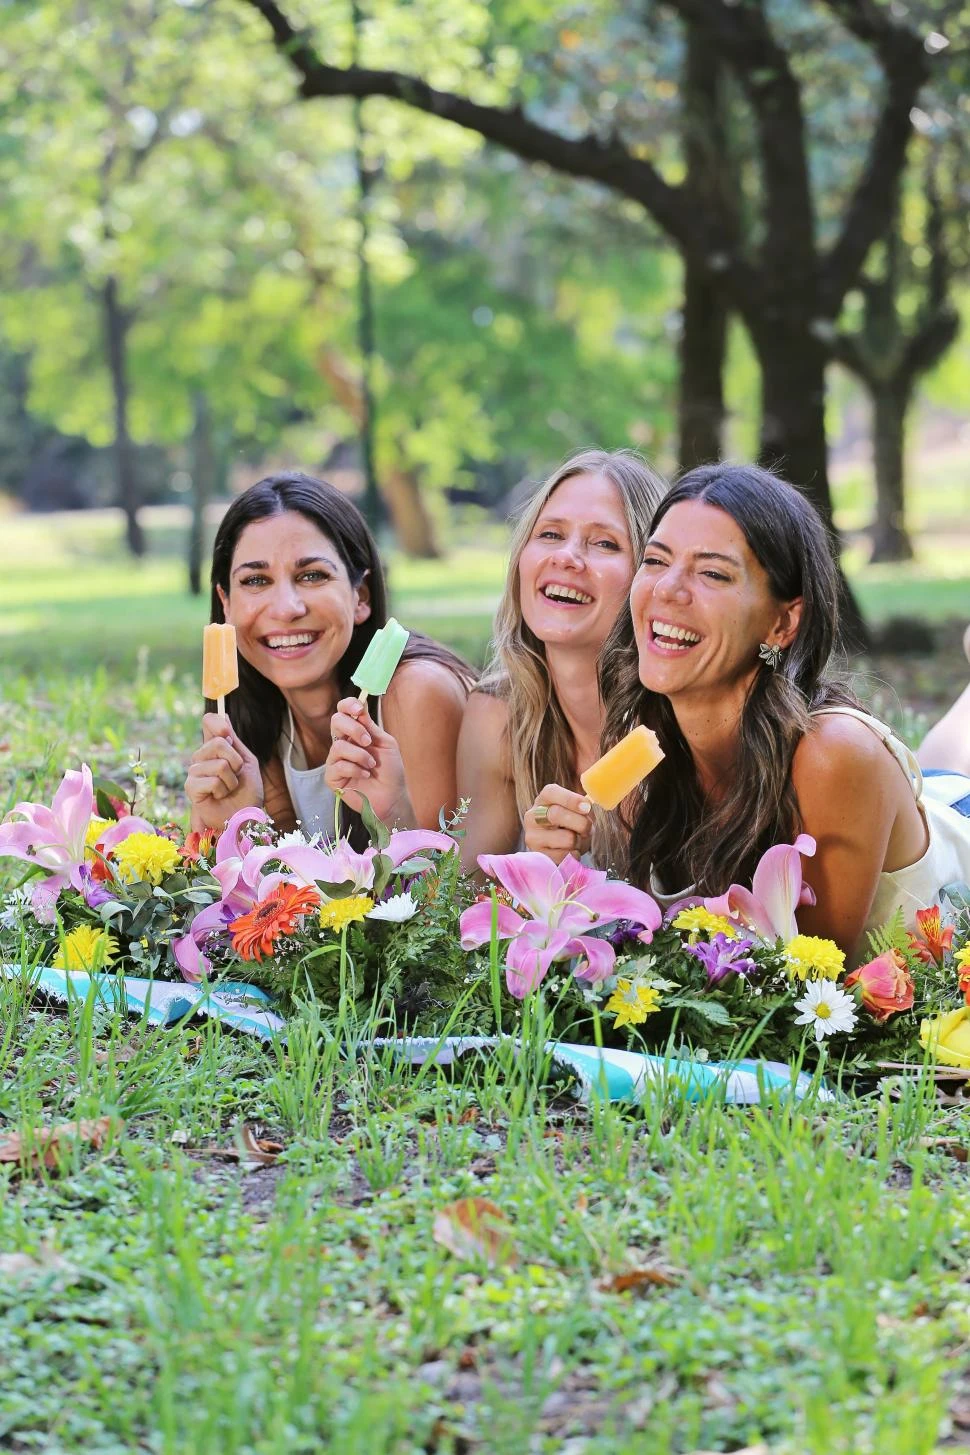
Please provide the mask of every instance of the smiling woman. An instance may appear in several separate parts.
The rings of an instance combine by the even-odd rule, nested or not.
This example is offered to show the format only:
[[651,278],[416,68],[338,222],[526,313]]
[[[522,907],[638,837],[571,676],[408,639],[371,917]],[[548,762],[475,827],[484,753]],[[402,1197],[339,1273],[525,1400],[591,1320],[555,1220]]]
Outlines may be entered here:
[[229,696],[226,717],[208,711],[203,720],[203,742],[192,758],[186,783],[194,829],[220,829],[240,807],[265,807],[279,828],[333,829],[336,788],[343,796],[348,831],[355,840],[363,837],[358,812],[364,795],[380,817],[405,827],[437,827],[441,810],[451,814],[456,804],[455,756],[458,731],[473,673],[453,652],[414,633],[384,698],[362,703],[351,693],[351,677],[373,636],[387,620],[386,588],[375,543],[356,507],[333,486],[305,475],[293,473],[264,479],[238,497],[224,515],[213,547],[211,620],[235,626],[240,662],[240,684]]
[[515,529],[505,590],[496,617],[492,659],[483,681],[471,696],[459,740],[459,792],[470,801],[463,851],[466,868],[473,869],[481,852],[513,852],[524,834],[529,847],[551,852],[569,847],[588,848],[595,835],[597,859],[605,864],[612,858],[611,822],[564,803],[583,804],[578,776],[597,758],[605,714],[596,681],[599,654],[625,602],[653,511],[667,486],[635,452],[590,449],[570,457],[531,497]]
[[933,905],[943,884],[966,879],[970,863],[970,821],[930,794],[913,755],[831,675],[830,659],[837,640],[837,576],[828,533],[814,509],[792,486],[756,466],[721,464],[691,471],[668,494],[657,509],[627,605],[603,654],[602,691],[609,708],[604,742],[616,742],[638,722],[655,730],[666,757],[620,814],[629,830],[629,874],[663,904],[692,895],[715,896],[749,880],[764,852],[807,835],[809,900],[797,911],[800,931],[834,940],[854,963],[866,949],[865,934],[901,910],[911,929],[916,911]]

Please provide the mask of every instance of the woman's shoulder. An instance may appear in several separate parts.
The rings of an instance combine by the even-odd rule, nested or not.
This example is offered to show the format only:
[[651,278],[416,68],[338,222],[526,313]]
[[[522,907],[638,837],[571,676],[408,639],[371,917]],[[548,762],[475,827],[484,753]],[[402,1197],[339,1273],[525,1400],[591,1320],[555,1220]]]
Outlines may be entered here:
[[392,716],[398,711],[414,712],[430,705],[442,706],[454,703],[464,707],[468,696],[467,688],[458,675],[442,662],[429,657],[416,657],[403,660],[395,672],[384,698],[385,715],[389,707]]
[[875,777],[898,775],[899,770],[877,731],[850,713],[827,712],[813,715],[810,726],[797,745],[792,759],[792,777],[800,797],[805,789],[816,793],[822,789],[857,794]]

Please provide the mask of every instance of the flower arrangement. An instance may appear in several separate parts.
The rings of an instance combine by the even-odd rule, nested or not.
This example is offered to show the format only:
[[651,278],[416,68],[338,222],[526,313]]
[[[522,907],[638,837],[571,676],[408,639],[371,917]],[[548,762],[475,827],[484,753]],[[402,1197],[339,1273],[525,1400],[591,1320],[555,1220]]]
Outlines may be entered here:
[[847,974],[844,954],[833,941],[797,932],[796,909],[815,900],[802,875],[802,859],[815,853],[815,841],[803,834],[792,844],[768,849],[754,873],[751,889],[735,884],[722,897],[681,901],[663,916],[651,897],[567,859],[557,868],[542,855],[482,856],[480,866],[502,886],[493,903],[475,904],[461,916],[462,943],[469,948],[486,944],[492,935],[506,942],[506,983],[516,998],[538,993],[543,983],[560,1019],[576,1024],[580,1006],[597,1020],[596,1032],[629,1047],[718,1059],[750,1051],[777,1060],[824,1051],[845,1066],[861,1068],[881,1059],[929,1057],[944,1065],[970,1067],[970,889],[947,885],[941,893],[953,920],[945,925],[940,906],[918,912],[916,933],[905,930],[901,913],[870,938],[872,959]]
[[375,1026],[433,1034],[517,1029],[541,1000],[546,1027],[561,1037],[718,1059],[748,1051],[774,1059],[820,1054],[857,1069],[885,1059],[931,1059],[945,1066],[970,1068],[970,888],[945,885],[939,905],[918,912],[916,931],[906,931],[901,914],[871,937],[871,959],[850,971],[834,942],[798,932],[795,910],[813,900],[801,864],[816,848],[807,835],[765,853],[749,887],[734,885],[718,898],[683,900],[663,914],[651,896],[567,856],[558,866],[536,852],[480,857],[480,867],[494,883],[486,894],[461,875],[455,832],[390,831],[365,808],[369,847],[277,833],[261,809],[241,810],[217,837],[154,826],[94,783],[87,766],[65,775],[50,806],[20,802],[0,825],[0,858],[22,862],[26,873],[0,900],[0,962],[49,963],[68,971],[108,971],[191,980],[245,979],[274,993],[282,1007],[309,994],[334,1014],[351,1004]]

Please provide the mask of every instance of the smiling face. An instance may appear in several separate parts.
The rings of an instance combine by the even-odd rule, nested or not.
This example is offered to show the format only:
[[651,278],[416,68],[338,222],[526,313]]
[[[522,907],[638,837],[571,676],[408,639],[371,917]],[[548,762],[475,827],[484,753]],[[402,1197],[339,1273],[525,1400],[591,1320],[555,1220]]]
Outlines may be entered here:
[[349,644],[355,625],[367,619],[371,611],[366,582],[354,588],[333,542],[310,519],[292,510],[250,523],[240,534],[231,563],[228,593],[218,589],[226,620],[236,627],[238,649],[244,659],[284,692],[330,683]]
[[672,698],[697,690],[745,689],[759,667],[759,644],[788,646],[797,633],[801,602],[779,603],[772,591],[767,574],[752,552],[740,527],[726,511],[698,500],[687,500],[670,507],[648,542],[629,597],[639,656],[639,676],[645,688]]
[[616,486],[605,475],[584,473],[564,480],[546,500],[517,562],[522,617],[529,628],[545,646],[566,646],[599,653],[628,594],[634,570],[632,549],[624,512]]

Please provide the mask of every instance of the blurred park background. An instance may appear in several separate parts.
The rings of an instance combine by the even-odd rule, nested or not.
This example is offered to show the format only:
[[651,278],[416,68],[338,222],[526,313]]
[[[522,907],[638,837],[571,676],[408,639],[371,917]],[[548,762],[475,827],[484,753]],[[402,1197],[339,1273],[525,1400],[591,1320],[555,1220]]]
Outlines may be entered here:
[[197,671],[211,533],[230,494],[275,469],[296,465],[354,493],[383,541],[397,614],[482,661],[504,570],[509,517],[531,484],[577,446],[636,446],[666,473],[721,454],[776,462],[824,511],[840,534],[871,678],[917,710],[932,710],[966,680],[960,644],[970,593],[970,4],[913,0],[267,0],[41,0],[0,10],[0,695],[23,702],[27,673],[185,674]]

